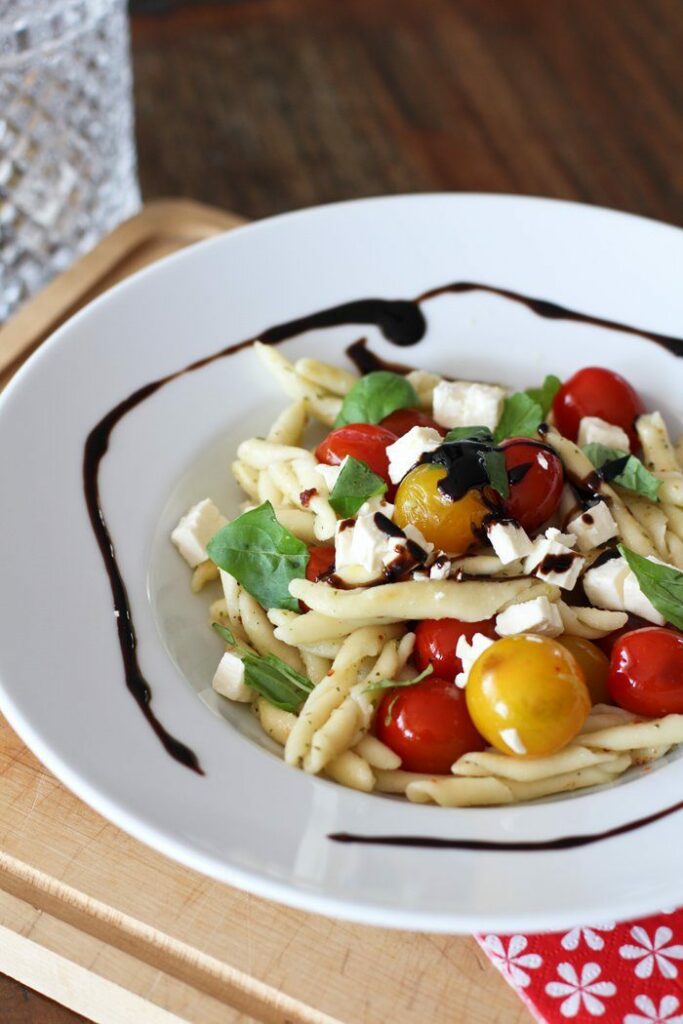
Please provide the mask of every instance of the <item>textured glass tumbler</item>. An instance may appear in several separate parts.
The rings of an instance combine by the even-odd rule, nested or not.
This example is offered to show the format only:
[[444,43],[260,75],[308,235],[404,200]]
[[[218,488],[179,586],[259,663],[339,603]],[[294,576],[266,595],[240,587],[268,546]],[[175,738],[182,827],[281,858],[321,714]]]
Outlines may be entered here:
[[138,209],[140,201],[135,162],[128,24],[124,0],[0,0],[0,323],[45,282],[94,245],[107,232]]

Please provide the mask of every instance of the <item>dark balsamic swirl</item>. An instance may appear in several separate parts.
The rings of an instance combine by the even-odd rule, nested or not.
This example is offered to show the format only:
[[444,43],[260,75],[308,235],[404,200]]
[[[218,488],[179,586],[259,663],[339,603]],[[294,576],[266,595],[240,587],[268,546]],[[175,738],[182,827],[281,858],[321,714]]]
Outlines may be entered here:
[[[421,304],[448,293],[486,292],[522,304],[535,314],[548,319],[574,321],[643,337],[660,345],[677,356],[683,356],[683,340],[581,313],[553,303],[492,285],[469,282],[455,282],[425,292],[414,300],[370,298],[348,302],[270,327],[258,335],[227,347],[193,362],[182,369],[144,385],[114,407],[94,426],[86,439],[83,458],[84,495],[89,517],[110,583],[126,686],[168,754],[183,765],[200,774],[202,770],[196,754],[166,730],[152,709],[152,688],[142,673],[137,656],[137,638],[127,590],[117,561],[115,546],[109,531],[99,492],[99,471],[115,427],[127,414],[170,382],[245,349],[257,339],[269,344],[277,344],[309,331],[345,325],[375,325],[387,340],[400,347],[414,346],[425,336],[427,325]],[[401,364],[387,364],[372,355],[362,341],[351,347],[350,353],[363,373],[372,369],[387,368],[403,373],[410,370]]]

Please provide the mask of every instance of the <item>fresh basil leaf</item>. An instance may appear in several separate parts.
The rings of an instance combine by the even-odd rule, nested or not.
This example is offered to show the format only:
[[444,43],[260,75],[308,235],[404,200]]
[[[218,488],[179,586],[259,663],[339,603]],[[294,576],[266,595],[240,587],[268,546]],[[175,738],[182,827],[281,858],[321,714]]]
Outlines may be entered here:
[[289,594],[289,584],[294,579],[304,578],[309,557],[307,545],[278,523],[271,502],[266,502],[257,508],[243,514],[217,532],[207,545],[208,556],[220,568],[229,573],[266,609],[279,608],[299,611],[298,601]]
[[499,442],[509,437],[523,437],[535,435],[538,427],[543,421],[544,415],[542,406],[525,392],[518,392],[505,399],[503,412],[494,434],[495,441]]
[[610,481],[615,483],[625,489],[647,497],[651,500],[657,502],[661,481],[652,474],[638,458],[621,449],[613,449],[598,443],[592,443],[584,446],[583,451],[598,470],[607,464],[621,460],[626,459],[625,465],[618,475],[611,477]]
[[240,647],[232,631],[221,623],[215,621],[210,624],[214,630],[226,644],[234,648],[239,649]]
[[237,642],[231,630],[220,623],[213,621],[212,626],[218,635],[230,646],[236,649],[242,658],[245,672],[244,677],[245,683],[276,707],[292,712],[298,711],[313,687],[313,683],[275,655],[270,654],[263,656],[252,653]]
[[334,425],[338,427],[352,423],[365,423],[376,424],[396,410],[417,406],[418,398],[414,389],[404,376],[387,371],[376,371],[363,376],[346,396]]
[[245,672],[245,683],[251,687],[273,705],[286,711],[297,712],[314,687],[310,680],[296,671],[275,655],[261,656],[248,654],[243,657]]
[[493,450],[483,452],[483,458],[491,487],[499,493],[501,497],[506,498],[509,496],[509,483],[507,470],[504,453],[500,450],[492,449]]
[[622,544],[618,544],[619,550],[636,576],[639,587],[655,608],[664,616],[667,621],[679,629],[683,629],[683,572],[672,567],[653,562],[627,548]]
[[403,688],[412,686],[420,682],[425,678],[433,673],[433,667],[430,663],[419,675],[411,679],[399,681],[387,679],[382,679],[369,684],[362,692],[373,692],[396,688]]
[[547,375],[541,387],[526,389],[525,393],[534,401],[540,405],[544,419],[548,415],[554,399],[562,384],[561,380],[555,375]]
[[488,427],[482,426],[473,426],[469,427],[460,427],[454,428],[447,433],[444,439],[444,443],[460,441],[461,440],[475,440],[493,442],[493,436],[491,431]]
[[387,485],[383,479],[372,471],[366,463],[349,456],[344,463],[329,498],[329,503],[337,514],[343,518],[347,518],[355,515],[363,504],[370,498],[385,493],[387,489]]

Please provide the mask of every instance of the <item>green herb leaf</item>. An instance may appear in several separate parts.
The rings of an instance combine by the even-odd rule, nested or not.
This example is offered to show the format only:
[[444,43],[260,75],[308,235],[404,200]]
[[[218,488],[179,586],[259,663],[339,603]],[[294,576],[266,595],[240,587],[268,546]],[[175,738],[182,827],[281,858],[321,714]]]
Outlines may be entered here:
[[238,649],[242,649],[230,629],[221,623],[215,621],[210,624],[214,630],[228,646]]
[[493,442],[493,436],[491,431],[488,427],[482,426],[472,426],[470,427],[460,427],[454,428],[447,433],[444,439],[444,443],[455,442],[462,440],[475,440],[489,442]]
[[418,405],[418,398],[414,389],[404,376],[386,371],[376,371],[363,376],[347,395],[334,425],[338,427],[352,423],[365,423],[376,424],[396,410]]
[[[410,687],[420,682],[425,678],[433,673],[433,667],[430,663],[426,669],[417,676],[412,679],[401,681],[382,679],[370,684],[365,688],[364,692],[374,692],[383,690],[398,689]],[[396,693],[388,705],[385,717],[385,726],[391,725],[393,709],[396,702],[400,694]]]
[[526,393],[532,400],[540,405],[544,419],[548,415],[554,399],[562,384],[561,380],[555,375],[547,375],[544,380],[543,385],[539,388],[532,388],[526,389]]
[[403,688],[412,686],[420,682],[425,678],[433,673],[433,666],[430,664],[417,676],[411,679],[399,681],[387,679],[382,679],[369,684],[362,692],[373,692],[396,688]]
[[343,518],[347,518],[355,515],[368,498],[386,493],[387,485],[383,479],[372,471],[366,463],[351,457],[347,457],[331,493],[329,500],[330,504],[337,514]]
[[231,630],[220,623],[213,621],[212,626],[219,636],[230,646],[237,650],[242,659],[245,671],[244,682],[277,708],[296,713],[314,687],[310,680],[293,669],[285,662],[275,655],[270,654],[263,656],[250,652],[237,642]]
[[504,498],[509,497],[509,483],[507,470],[504,453],[500,450],[492,449],[493,450],[483,452],[483,458],[491,487],[499,493]]
[[610,481],[615,483],[625,489],[647,497],[651,500],[657,502],[661,481],[652,474],[637,457],[623,450],[610,448],[598,443],[592,443],[583,447],[584,452],[596,468],[600,469],[607,464],[622,459],[627,459],[624,467],[620,473]]
[[683,629],[683,572],[672,567],[653,562],[620,544],[619,550],[636,576],[639,587],[655,608],[664,616],[667,621],[679,629]]
[[495,441],[499,442],[509,437],[523,437],[535,435],[538,427],[544,418],[542,406],[525,392],[518,392],[505,399],[503,413],[494,434]]
[[245,513],[218,531],[207,545],[208,556],[220,568],[231,574],[265,609],[280,608],[299,611],[298,601],[289,594],[289,584],[294,579],[304,578],[309,557],[307,545],[278,523],[271,502],[266,502],[257,508]]

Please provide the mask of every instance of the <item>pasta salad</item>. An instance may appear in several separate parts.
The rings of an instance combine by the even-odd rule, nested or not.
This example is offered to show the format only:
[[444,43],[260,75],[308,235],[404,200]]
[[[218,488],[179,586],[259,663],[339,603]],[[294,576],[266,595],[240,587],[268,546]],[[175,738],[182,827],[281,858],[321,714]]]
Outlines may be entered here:
[[[360,376],[308,357],[290,363],[276,347],[255,342],[253,351],[290,400],[265,435],[241,442],[231,471],[247,498],[242,512],[230,522],[208,497],[189,510],[170,537],[193,571],[192,590],[219,579],[223,596],[211,604],[210,624],[225,645],[212,688],[226,699],[248,704],[289,765],[363,791],[405,795],[412,802],[465,806],[515,803],[611,782],[632,766],[655,761],[683,740],[683,446],[672,442],[660,412],[647,410],[632,385],[611,370],[589,366],[563,382],[553,375],[526,391],[512,392],[498,384],[448,379],[432,372],[379,370]],[[328,433],[313,449],[304,441],[311,423],[322,424]]]

